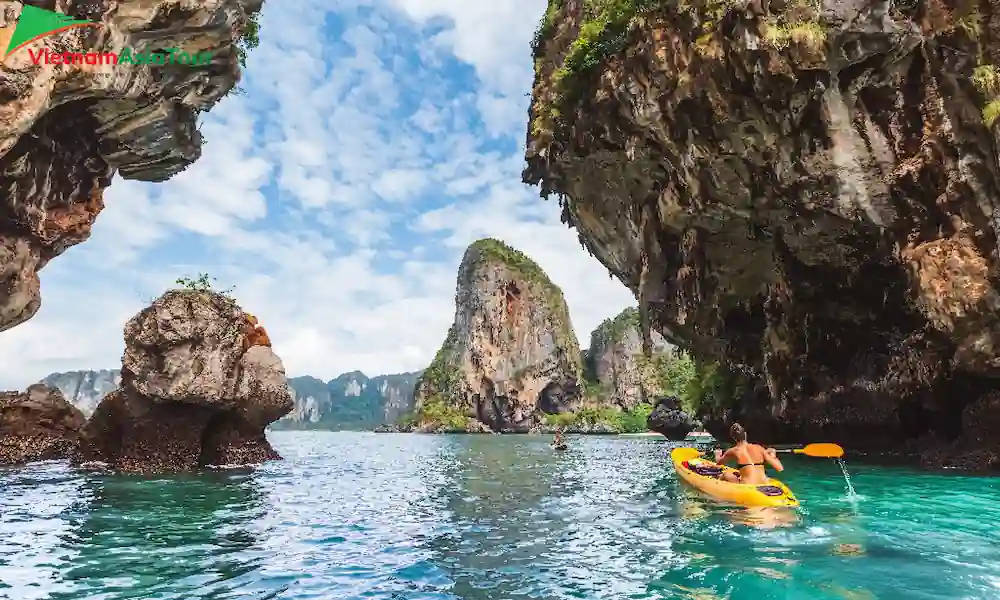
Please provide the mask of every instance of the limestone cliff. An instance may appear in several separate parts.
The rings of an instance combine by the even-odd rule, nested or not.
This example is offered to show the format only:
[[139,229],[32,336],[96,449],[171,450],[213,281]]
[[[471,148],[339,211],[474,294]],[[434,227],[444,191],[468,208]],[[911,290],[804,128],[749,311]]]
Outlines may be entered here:
[[369,429],[396,421],[404,414],[412,410],[414,403],[414,387],[421,372],[383,375],[370,378],[360,372],[356,371],[343,374],[326,383],[313,377],[298,377],[289,379],[289,386],[295,406],[291,412],[273,425],[272,429],[321,429],[336,430]]
[[159,472],[190,471],[204,466],[250,464],[280,458],[265,437],[264,428],[293,409],[283,365],[270,347],[261,343],[266,338],[257,323],[227,296],[203,290],[171,290],[129,320],[125,327],[125,344],[119,389],[105,396],[85,426],[76,460],[79,464],[98,461],[125,472]]
[[[383,375],[370,378],[359,372],[344,373],[328,383],[311,376],[288,378],[288,389],[295,405],[288,414],[272,425],[271,429],[370,429],[381,424],[394,422],[413,408],[414,387],[420,372]],[[121,380],[120,369],[73,371],[49,374],[40,383],[59,390],[68,401],[89,417],[103,397],[117,388]]]
[[64,397],[87,417],[92,414],[103,397],[117,388],[121,380],[121,374],[119,369],[101,370],[71,371],[59,373],[53,373],[45,377],[40,383],[54,389],[58,389]]
[[504,432],[527,431],[539,423],[544,413],[562,413],[577,407],[581,400],[581,354],[562,292],[535,263],[523,254],[494,239],[484,239],[470,245],[461,262],[457,282],[455,319],[441,348],[418,382],[416,389],[416,428],[426,430],[456,429]]
[[536,69],[524,180],[559,198],[565,222],[578,230],[582,244],[637,295],[644,320],[671,341],[750,379],[756,385],[715,417],[742,418],[755,438],[770,442],[834,439],[853,450],[919,451],[930,465],[1000,466],[1000,432],[971,425],[998,422],[995,395],[1000,385],[1000,306],[996,209],[1000,195],[996,118],[1000,111],[1000,4],[921,0],[898,4],[878,1],[762,2],[687,0],[681,2],[552,0],[535,42]]
[[674,350],[674,346],[670,344],[657,332],[652,333],[653,354],[648,360],[643,353],[639,314],[637,308],[627,308],[613,318],[605,320],[591,333],[590,344],[586,354],[585,379],[596,384],[595,394],[608,403],[614,403],[624,410],[634,410],[640,403],[652,401],[655,397],[670,393],[655,366],[656,358]]
[[[162,182],[183,170],[200,156],[202,140],[197,127],[197,118],[231,90],[239,80],[241,44],[262,0],[140,0],[96,1],[38,0],[25,3],[94,22],[93,26],[79,27],[41,38],[3,57],[0,67],[0,188],[5,199],[0,203],[0,332],[30,319],[41,306],[38,271],[66,249],[88,238],[92,225],[104,205],[103,193],[116,173],[127,179]],[[8,46],[24,4],[0,0],[0,51]],[[206,57],[204,64],[179,64],[164,60],[145,62],[111,60],[125,53],[159,53],[161,58],[173,49],[179,61],[186,55]],[[100,62],[84,58],[83,52],[101,58]]]

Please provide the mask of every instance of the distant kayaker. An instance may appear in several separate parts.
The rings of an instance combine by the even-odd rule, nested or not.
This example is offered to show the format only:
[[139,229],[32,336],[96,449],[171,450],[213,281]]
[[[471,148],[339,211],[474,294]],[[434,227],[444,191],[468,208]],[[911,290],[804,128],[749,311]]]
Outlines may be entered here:
[[561,448],[567,446],[561,430],[556,430],[554,438],[551,445],[555,448]]
[[738,423],[734,423],[729,430],[730,435],[735,445],[724,452],[719,449],[715,449],[715,461],[720,464],[729,460],[736,461],[740,473],[722,472],[722,478],[727,481],[735,483],[756,484],[766,484],[768,480],[763,464],[767,463],[779,472],[783,471],[783,465],[777,457],[774,448],[765,448],[757,444],[748,443],[746,430]]

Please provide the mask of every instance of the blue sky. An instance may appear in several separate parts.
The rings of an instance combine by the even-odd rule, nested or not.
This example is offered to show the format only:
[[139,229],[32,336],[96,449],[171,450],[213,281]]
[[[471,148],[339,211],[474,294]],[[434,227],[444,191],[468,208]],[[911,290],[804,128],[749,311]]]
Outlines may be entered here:
[[635,303],[630,293],[578,245],[576,233],[559,222],[558,206],[520,182],[531,75],[530,38],[545,8],[545,0],[472,3],[465,0],[268,0],[261,19],[261,46],[250,54],[241,94],[227,97],[204,119],[201,129],[207,140],[201,161],[167,183],[153,184],[114,179],[90,240],[65,252],[41,272],[43,305],[35,319],[0,336],[0,354],[14,359],[0,366],[0,388],[21,388],[53,371],[119,367],[124,322],[179,277],[209,271],[223,287],[233,286],[243,308],[261,317],[290,376],[309,374],[326,379],[356,368],[370,374],[420,369],[431,360],[452,320],[456,270],[465,247],[479,237],[496,236],[533,257],[564,290],[581,344],[600,321]]

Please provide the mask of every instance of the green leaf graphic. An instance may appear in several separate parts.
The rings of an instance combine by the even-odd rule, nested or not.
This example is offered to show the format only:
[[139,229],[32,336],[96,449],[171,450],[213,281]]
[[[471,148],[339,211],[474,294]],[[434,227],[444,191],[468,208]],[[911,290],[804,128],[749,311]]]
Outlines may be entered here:
[[8,55],[22,46],[40,38],[71,28],[86,25],[95,25],[92,21],[81,19],[76,19],[68,15],[54,12],[28,5],[23,5],[22,11],[4,56]]

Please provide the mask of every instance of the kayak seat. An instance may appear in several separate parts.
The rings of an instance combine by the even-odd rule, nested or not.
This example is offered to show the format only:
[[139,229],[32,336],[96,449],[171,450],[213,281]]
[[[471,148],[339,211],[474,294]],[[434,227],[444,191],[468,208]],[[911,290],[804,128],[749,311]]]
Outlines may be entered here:
[[780,496],[784,494],[783,490],[777,486],[769,485],[763,485],[756,488],[756,489],[763,494],[767,496]]
[[720,477],[723,471],[721,467],[705,465],[692,465],[687,461],[683,461],[682,466],[699,475],[710,477]]

